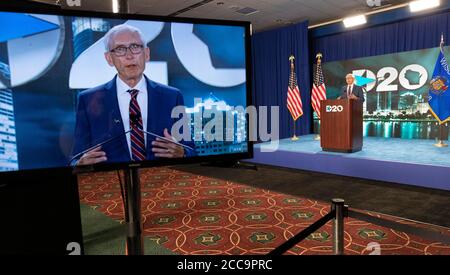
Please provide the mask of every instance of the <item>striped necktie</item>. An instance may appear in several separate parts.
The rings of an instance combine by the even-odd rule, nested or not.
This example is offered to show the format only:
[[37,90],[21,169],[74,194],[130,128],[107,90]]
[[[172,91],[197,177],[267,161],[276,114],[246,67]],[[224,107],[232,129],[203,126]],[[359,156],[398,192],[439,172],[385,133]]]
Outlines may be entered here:
[[130,126],[131,130],[130,134],[132,159],[134,161],[141,161],[146,159],[145,139],[144,138],[142,117],[140,108],[137,100],[137,96],[140,90],[132,89],[127,91],[132,95],[129,106],[129,110]]

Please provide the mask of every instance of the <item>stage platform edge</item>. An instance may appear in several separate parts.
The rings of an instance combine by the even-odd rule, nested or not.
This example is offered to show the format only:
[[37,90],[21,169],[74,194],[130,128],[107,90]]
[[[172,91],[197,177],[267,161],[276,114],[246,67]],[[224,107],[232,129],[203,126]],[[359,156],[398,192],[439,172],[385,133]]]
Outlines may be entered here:
[[258,164],[262,164],[332,174],[404,184],[450,191],[450,148],[436,148],[432,147],[434,140],[419,140],[389,139],[365,137],[363,151],[354,153],[335,153],[322,151],[320,147],[320,141],[314,141],[314,135],[300,136],[300,141],[293,142],[289,139],[280,140],[277,151],[270,152],[261,152],[261,146],[269,143],[254,144],[254,158],[246,161]]

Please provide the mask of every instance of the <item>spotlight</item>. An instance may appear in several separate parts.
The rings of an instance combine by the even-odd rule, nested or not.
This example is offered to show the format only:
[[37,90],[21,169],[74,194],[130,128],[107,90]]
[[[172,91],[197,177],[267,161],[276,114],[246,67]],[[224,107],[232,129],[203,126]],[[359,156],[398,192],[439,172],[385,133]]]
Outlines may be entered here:
[[434,8],[440,5],[440,1],[438,0],[416,0],[418,1],[413,1],[409,3],[411,13],[412,12],[416,12],[429,9]]
[[113,13],[118,13],[119,11],[119,5],[118,0],[112,0],[112,5]]
[[358,16],[354,16],[346,18],[343,21],[345,27],[348,28],[353,27],[359,25],[365,24],[367,21],[365,15],[356,15]]

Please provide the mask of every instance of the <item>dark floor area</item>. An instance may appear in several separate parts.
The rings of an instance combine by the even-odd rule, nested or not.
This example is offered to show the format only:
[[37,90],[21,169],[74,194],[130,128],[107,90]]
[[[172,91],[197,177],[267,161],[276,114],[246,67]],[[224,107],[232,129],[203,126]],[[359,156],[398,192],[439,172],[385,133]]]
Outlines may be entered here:
[[206,176],[228,180],[252,186],[323,201],[329,201],[333,198],[343,198],[350,207],[363,210],[368,210],[437,225],[450,227],[450,192],[413,186],[341,176],[269,166],[257,165],[258,171],[240,168],[228,168],[203,166],[199,164],[194,164],[173,167],[176,169]]

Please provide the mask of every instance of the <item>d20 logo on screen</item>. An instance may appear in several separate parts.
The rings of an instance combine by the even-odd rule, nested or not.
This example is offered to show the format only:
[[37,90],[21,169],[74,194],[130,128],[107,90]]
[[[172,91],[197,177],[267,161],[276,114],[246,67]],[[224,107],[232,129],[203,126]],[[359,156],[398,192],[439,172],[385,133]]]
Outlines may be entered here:
[[0,80],[0,89],[5,88],[11,88],[26,84],[37,79],[48,71],[55,63],[61,54],[64,43],[64,23],[62,19],[57,16],[49,15],[26,14],[12,13],[0,13],[0,25],[4,22],[11,26],[17,25],[28,26],[25,28],[13,28],[0,33],[0,43],[7,43],[7,64],[3,64],[4,74],[8,79]]
[[[104,37],[102,37],[84,51],[73,63],[70,70],[69,79],[69,87],[72,89],[85,89],[94,87],[111,80],[116,75],[117,70],[109,65],[104,57],[105,48],[104,47]],[[141,30],[145,41],[149,43],[159,35],[163,29],[164,25],[164,22],[156,22],[137,20],[129,20],[123,23],[132,26]],[[168,84],[168,73],[167,62],[163,61],[152,61],[147,62],[144,74],[153,80],[163,84]]]
[[245,68],[216,68],[213,64],[211,54],[211,48],[194,33],[194,24],[180,23],[171,23],[171,34],[173,43],[177,56],[184,67],[191,75],[203,83],[216,87],[221,87],[223,88],[236,86],[246,82],[246,72]]
[[368,93],[375,88],[375,92],[388,92],[397,91],[401,88],[412,91],[417,90],[424,86],[426,84],[428,77],[428,73],[424,66],[417,64],[411,64],[404,67],[400,70],[390,66],[381,68],[375,73],[370,70],[366,69],[353,70],[352,72],[355,76],[357,81],[357,85],[361,86],[366,85],[365,89]]
[[[201,82],[211,86],[223,88],[233,87],[245,83],[246,79],[246,72],[245,68],[218,68],[213,65],[213,59],[211,55],[213,47],[204,42],[194,31],[194,24],[182,23],[171,23],[171,36],[175,52],[183,67],[195,78]],[[108,81],[117,73],[115,68],[109,66],[104,57],[104,47],[103,42],[104,38],[101,38],[82,53],[74,62],[70,71],[69,86],[72,89],[84,89],[93,87],[99,85]],[[164,26],[164,22],[150,22],[139,20],[129,20],[124,23],[140,29],[143,33],[145,41],[149,43],[159,35],[162,31]],[[144,72],[150,79],[168,85],[168,63],[165,61],[149,61]],[[245,65],[245,59],[241,59],[243,65]]]
[[343,110],[343,106],[341,105],[326,105],[326,112],[342,112]]

